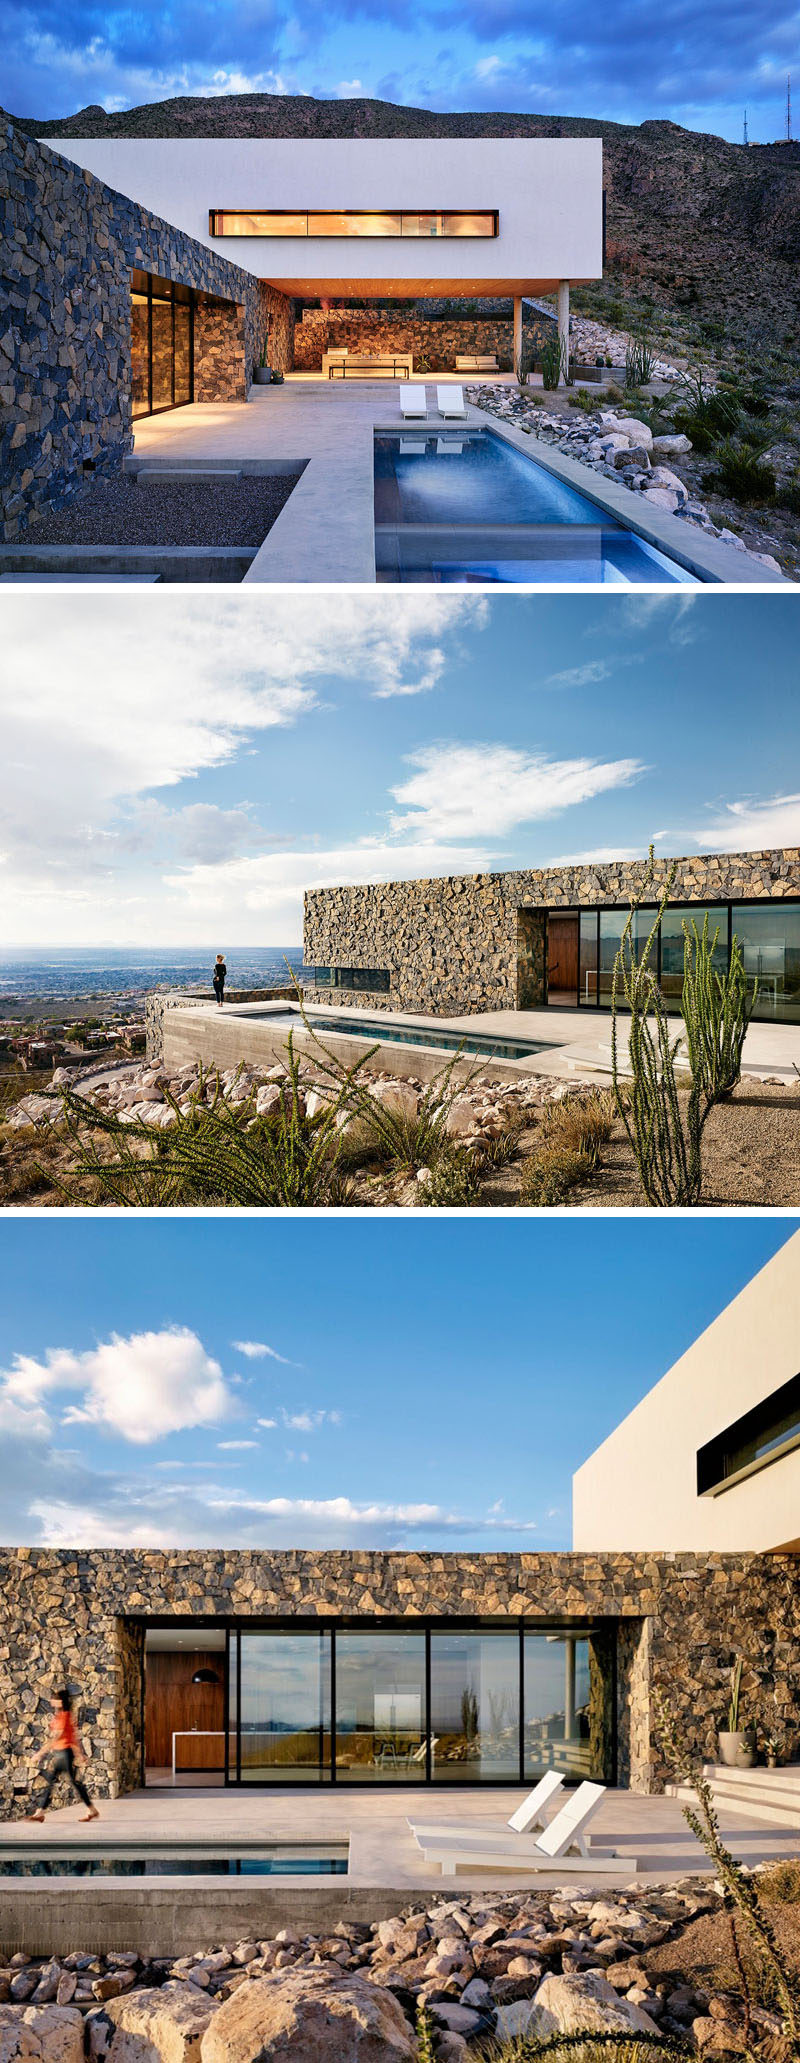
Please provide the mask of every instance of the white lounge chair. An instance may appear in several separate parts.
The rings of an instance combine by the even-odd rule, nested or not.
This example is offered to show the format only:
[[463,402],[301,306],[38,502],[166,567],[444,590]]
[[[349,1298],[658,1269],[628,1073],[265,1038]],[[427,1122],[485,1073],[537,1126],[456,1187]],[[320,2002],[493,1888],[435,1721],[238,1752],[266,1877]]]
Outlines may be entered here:
[[509,1831],[518,1837],[529,1835],[545,1828],[544,1807],[561,1790],[564,1780],[560,1772],[549,1769],[507,1821],[468,1822],[462,1821],[419,1822],[409,1818],[407,1823],[419,1843],[425,1837],[442,1836],[446,1838],[456,1835],[496,1843],[498,1835],[504,1842]]
[[427,395],[424,385],[409,383],[400,390],[400,403],[403,420],[428,420]]
[[499,1837],[490,1845],[465,1834],[447,1837],[440,1835],[419,1841],[425,1861],[438,1864],[443,1876],[455,1876],[457,1869],[469,1866],[522,1873],[535,1872],[599,1874],[636,1874],[638,1862],[635,1857],[593,1851],[590,1855],[585,1836],[586,1827],[605,1796],[605,1787],[585,1781],[533,1842],[521,1845],[519,1835]]
[[467,410],[464,403],[463,392],[461,385],[437,385],[437,407],[440,414],[444,419],[467,420]]

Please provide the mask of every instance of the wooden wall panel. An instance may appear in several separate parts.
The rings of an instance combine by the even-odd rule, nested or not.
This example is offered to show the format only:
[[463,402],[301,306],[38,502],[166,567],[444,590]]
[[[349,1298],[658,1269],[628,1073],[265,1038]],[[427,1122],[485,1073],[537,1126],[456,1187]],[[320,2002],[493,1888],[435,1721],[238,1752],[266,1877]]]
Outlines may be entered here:
[[[220,1734],[218,1739],[178,1742],[177,1766],[221,1769],[224,1765],[224,1650],[207,1652],[188,1650],[170,1652],[155,1650],[147,1653],[145,1663],[145,1762],[150,1769],[172,1766],[172,1731],[212,1731]],[[205,1667],[212,1668],[220,1679],[217,1685],[194,1685],[191,1680],[195,1670]]]

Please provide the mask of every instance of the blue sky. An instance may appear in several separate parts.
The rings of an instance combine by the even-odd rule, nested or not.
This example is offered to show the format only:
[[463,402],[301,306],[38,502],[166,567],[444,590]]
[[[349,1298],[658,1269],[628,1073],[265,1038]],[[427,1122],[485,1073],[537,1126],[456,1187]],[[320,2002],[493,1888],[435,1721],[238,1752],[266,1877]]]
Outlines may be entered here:
[[797,656],[800,603],[795,594],[505,595],[426,591],[215,595],[155,591],[144,615],[134,595],[94,596],[91,656],[87,650],[84,601],[75,594],[41,594],[35,609],[11,591],[4,602],[2,717],[7,771],[0,793],[0,946],[21,946],[286,946],[301,942],[302,889],[339,882],[429,876],[645,853],[651,837],[662,855],[799,844]]
[[369,96],[441,110],[517,111],[634,121],[664,118],[741,141],[743,106],[748,106],[751,140],[765,142],[783,134],[786,73],[800,71],[798,15],[790,5],[755,8],[734,0],[671,0],[653,11],[632,0],[613,0],[603,9],[582,0],[552,0],[546,11],[533,13],[521,0],[426,0],[411,10],[397,0],[334,0],[322,10],[307,0],[175,0],[168,8],[152,0],[129,6],[103,4],[100,0],[6,0],[4,103],[16,114],[55,118],[94,102],[112,110],[187,93],[207,95],[262,91],[336,98]]
[[6,1543],[336,1545],[540,1548],[569,1546],[571,1472],[794,1231],[787,1220],[696,1217],[600,1218],[582,1219],[343,1219],[60,1217],[5,1221],[0,1240],[0,1540]]

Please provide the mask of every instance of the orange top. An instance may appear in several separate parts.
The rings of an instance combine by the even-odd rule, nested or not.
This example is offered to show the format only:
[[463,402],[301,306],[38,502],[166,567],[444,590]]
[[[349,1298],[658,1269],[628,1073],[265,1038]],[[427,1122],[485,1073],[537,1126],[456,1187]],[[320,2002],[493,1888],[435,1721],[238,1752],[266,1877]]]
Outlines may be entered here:
[[60,1710],[52,1715],[50,1728],[52,1744],[57,1751],[76,1750],[78,1743],[77,1731],[72,1713]]

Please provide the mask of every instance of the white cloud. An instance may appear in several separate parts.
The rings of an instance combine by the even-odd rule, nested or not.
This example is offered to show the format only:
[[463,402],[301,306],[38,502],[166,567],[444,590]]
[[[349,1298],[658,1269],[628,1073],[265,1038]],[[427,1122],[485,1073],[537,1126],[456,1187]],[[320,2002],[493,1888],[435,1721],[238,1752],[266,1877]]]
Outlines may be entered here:
[[583,664],[561,670],[548,676],[546,686],[581,687],[601,682],[609,677],[613,670],[612,663],[607,660],[596,659]]
[[486,871],[495,861],[486,846],[421,837],[396,844],[375,838],[329,850],[314,850],[242,858],[216,866],[197,866],[166,878],[166,893],[154,915],[158,939],[167,944],[179,935],[187,943],[207,941],[209,926],[236,938],[238,944],[262,943],[265,937],[301,938],[304,891],[350,882],[354,884]]
[[248,1439],[230,1440],[217,1442],[218,1451],[235,1451],[258,1450],[259,1442]]
[[0,802],[5,937],[8,943],[71,936],[86,942],[121,935],[157,943],[197,938],[197,930],[176,932],[184,910],[179,897],[164,912],[166,930],[152,935],[162,915],[157,897],[117,878],[120,861],[134,852],[155,857],[167,839],[174,854],[213,867],[243,850],[272,842],[271,826],[258,827],[246,803],[227,809],[203,801],[170,810],[162,792],[233,761],[261,734],[296,725],[324,705],[337,685],[366,677],[376,691],[429,689],[447,664],[441,639],[462,626],[481,627],[489,618],[484,597],[356,592],[253,595],[233,602],[218,593],[187,598],[174,590],[165,592],[144,615],[131,597],[94,597],[91,668],[87,670],[85,611],[75,594],[42,595],[34,616],[12,593],[5,611],[0,695],[6,776]]
[[144,1332],[124,1338],[115,1335],[92,1350],[77,1352],[63,1348],[49,1349],[42,1360],[20,1354],[0,1376],[0,1412],[10,1406],[18,1418],[5,1429],[43,1433],[51,1428],[42,1401],[60,1391],[77,1393],[80,1401],[67,1404],[61,1415],[62,1424],[95,1424],[134,1444],[147,1444],[188,1427],[215,1424],[232,1414],[236,1405],[217,1361],[208,1356],[198,1336],[186,1328],[169,1328],[159,1332]]
[[624,847],[620,845],[601,847],[560,855],[549,860],[545,863],[550,867],[589,866],[640,859],[647,856],[647,847],[643,844],[635,847]]
[[252,1341],[232,1341],[231,1345],[234,1351],[248,1359],[255,1359],[270,1358],[285,1365],[295,1366],[299,1364],[290,1362],[288,1358],[264,1342]]
[[259,1417],[256,1422],[258,1428],[263,1429],[275,1429],[279,1423],[276,1418]]
[[744,799],[725,804],[720,814],[705,825],[689,834],[693,843],[703,851],[716,852],[750,851],[786,847],[800,847],[800,792],[760,801]]
[[605,763],[583,758],[556,760],[500,744],[488,745],[445,743],[424,748],[408,757],[415,771],[392,791],[397,802],[406,805],[406,811],[392,818],[393,833],[433,840],[494,838],[506,835],[520,825],[556,815],[613,788],[629,784],[643,770],[640,761],[625,759]]

